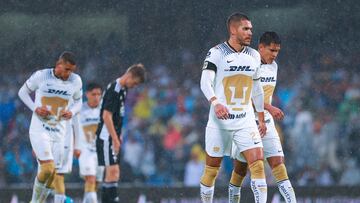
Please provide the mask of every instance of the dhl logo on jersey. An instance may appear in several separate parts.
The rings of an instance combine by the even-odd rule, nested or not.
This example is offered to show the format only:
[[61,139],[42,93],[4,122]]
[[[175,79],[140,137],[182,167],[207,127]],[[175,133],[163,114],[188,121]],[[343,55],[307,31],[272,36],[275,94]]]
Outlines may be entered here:
[[261,79],[261,82],[276,82],[275,78],[273,77],[261,77],[260,81]]
[[230,66],[229,69],[225,69],[225,71],[244,71],[249,72],[254,71],[254,69],[250,69],[250,66]]
[[70,96],[70,94],[68,94],[68,92],[64,90],[49,89],[48,89],[46,93],[56,94],[59,95]]

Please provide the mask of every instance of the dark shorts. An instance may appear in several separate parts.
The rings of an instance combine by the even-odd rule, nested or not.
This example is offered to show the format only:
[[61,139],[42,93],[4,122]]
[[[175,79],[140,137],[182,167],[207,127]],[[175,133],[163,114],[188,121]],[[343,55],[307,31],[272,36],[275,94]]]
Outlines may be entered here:
[[116,156],[113,152],[112,147],[112,141],[111,139],[107,140],[103,140],[99,138],[97,139],[96,140],[96,148],[98,160],[98,165],[101,166],[108,166],[118,164],[120,163],[120,152]]

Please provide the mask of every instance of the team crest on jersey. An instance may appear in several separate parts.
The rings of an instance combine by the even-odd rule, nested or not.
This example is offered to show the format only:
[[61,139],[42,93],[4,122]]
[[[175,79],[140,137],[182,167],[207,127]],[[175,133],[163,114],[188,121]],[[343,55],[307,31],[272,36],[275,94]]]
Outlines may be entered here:
[[205,61],[203,65],[202,70],[205,70],[207,68],[208,62],[209,61]]

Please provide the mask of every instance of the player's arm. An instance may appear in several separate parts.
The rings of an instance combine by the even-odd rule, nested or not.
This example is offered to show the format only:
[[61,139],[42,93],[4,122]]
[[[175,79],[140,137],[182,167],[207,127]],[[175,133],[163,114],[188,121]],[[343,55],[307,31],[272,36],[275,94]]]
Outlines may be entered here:
[[72,121],[73,128],[74,134],[74,156],[78,158],[80,158],[79,157],[81,153],[82,145],[80,144],[83,144],[82,140],[81,140],[83,136],[82,131],[80,124],[79,118],[80,114],[81,113],[78,113],[73,116]]
[[105,125],[107,129],[110,134],[114,148],[114,150],[116,154],[119,152],[120,148],[121,142],[117,134],[114,126],[113,119],[112,120],[113,113],[112,112],[105,109],[104,109],[102,117]]
[[215,77],[217,70],[216,62],[220,59],[216,50],[210,50],[208,53],[207,58],[204,62],[204,64],[202,70],[202,74],[200,83],[200,87],[203,93],[207,99],[210,103],[210,104],[214,106],[214,110],[217,117],[217,118],[222,119],[228,119],[229,117],[229,112],[227,108],[219,102],[215,94],[214,87]]
[[282,120],[284,117],[285,116],[282,110],[281,109],[271,105],[272,104],[269,104],[265,103],[264,105],[264,109],[268,111],[276,120]]
[[263,137],[266,133],[266,128],[264,112],[264,93],[263,88],[259,79],[254,79],[253,81],[252,98],[253,104],[257,113],[258,113],[259,131],[260,135]]
[[36,107],[35,103],[30,96],[32,92],[34,92],[38,87],[38,82],[41,81],[40,74],[42,74],[38,71],[37,71],[26,81],[20,89],[19,88],[18,95],[19,97],[30,110],[34,112],[41,117],[45,117],[49,115],[51,113],[50,112],[45,106],[41,107]]
[[116,100],[117,100],[116,94],[113,89],[110,89],[111,85],[106,91],[103,98],[103,110],[104,108],[102,115],[101,115],[105,125],[111,137],[113,146],[113,149],[115,153],[119,153],[121,144],[120,135],[117,134],[113,120],[113,113],[115,113],[118,109],[116,104]]
[[74,102],[73,103],[69,108],[69,109],[62,112],[61,116],[65,119],[67,120],[70,119],[76,114],[80,112],[82,105],[82,82],[79,76],[77,83],[77,90],[74,92],[73,99]]

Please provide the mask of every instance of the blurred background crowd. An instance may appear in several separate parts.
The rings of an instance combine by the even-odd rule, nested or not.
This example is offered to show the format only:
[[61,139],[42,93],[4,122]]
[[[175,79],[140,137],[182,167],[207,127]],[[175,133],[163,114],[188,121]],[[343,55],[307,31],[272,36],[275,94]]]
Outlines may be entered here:
[[[282,47],[277,61],[279,65],[278,83],[272,104],[279,107],[285,112],[285,120],[276,123],[283,143],[289,175],[293,185],[307,186],[314,185],[360,185],[360,86],[360,73],[358,69],[360,64],[359,37],[359,13],[355,12],[358,6],[340,1],[329,3],[323,2],[295,1],[291,4],[273,0],[271,5],[258,1],[251,3],[231,1],[229,9],[219,10],[220,2],[204,4],[197,2],[152,2],[136,0],[130,2],[122,1],[105,1],[101,4],[91,0],[88,5],[80,6],[80,0],[69,4],[61,3],[61,10],[54,9],[60,2],[43,4],[35,2],[36,11],[32,5],[24,3],[19,8],[10,3],[1,8],[0,25],[5,28],[0,31],[0,72],[0,187],[9,184],[32,183],[37,167],[28,136],[31,113],[17,97],[17,91],[34,70],[52,66],[60,53],[64,50],[74,51],[78,59],[78,72],[85,83],[95,81],[105,86],[126,70],[131,63],[142,62],[147,67],[149,74],[147,83],[129,94],[126,106],[126,117],[123,136],[121,171],[121,183],[129,184],[197,186],[204,166],[204,132],[208,117],[209,105],[199,88],[202,64],[208,49],[225,40],[227,36],[225,24],[226,17],[233,11],[244,11],[248,13],[254,26],[253,47],[257,48],[257,41],[262,32],[269,30],[278,31],[282,39]],[[218,184],[227,184],[232,168],[231,158],[225,158]],[[74,159],[73,173],[67,176],[67,182],[81,182],[78,171],[78,161]],[[274,184],[269,171],[268,185]]]

